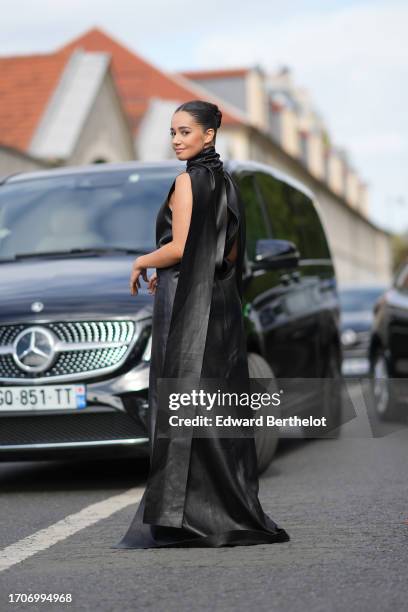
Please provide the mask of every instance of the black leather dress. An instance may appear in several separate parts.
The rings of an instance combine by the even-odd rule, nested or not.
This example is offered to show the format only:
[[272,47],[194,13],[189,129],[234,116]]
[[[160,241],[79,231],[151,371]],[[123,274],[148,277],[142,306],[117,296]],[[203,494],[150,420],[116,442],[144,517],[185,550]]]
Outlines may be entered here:
[[[150,470],[146,488],[136,513],[125,535],[119,543],[111,548],[214,547],[284,542],[289,540],[289,535],[264,512],[259,501],[256,451],[253,437],[223,437],[214,429],[213,437],[196,437],[186,434],[183,439],[173,438],[170,431],[158,437],[158,377],[172,378],[192,376],[244,382],[249,376],[242,308],[242,263],[245,241],[245,215],[234,184],[213,147],[209,151],[205,150],[187,163],[193,189],[193,213],[182,261],[166,268],[157,268],[158,279],[154,302],[149,390]],[[156,248],[172,240],[172,212],[167,203],[174,188],[174,181],[168,195],[159,210],[156,223]],[[225,258],[238,236],[238,257],[233,263]]]

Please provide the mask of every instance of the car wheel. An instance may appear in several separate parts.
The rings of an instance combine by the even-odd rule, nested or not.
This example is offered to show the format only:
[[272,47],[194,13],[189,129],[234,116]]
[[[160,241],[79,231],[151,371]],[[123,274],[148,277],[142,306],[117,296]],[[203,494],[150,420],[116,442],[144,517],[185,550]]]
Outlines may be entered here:
[[[255,416],[263,416],[264,426],[255,426],[255,442],[258,465],[258,473],[260,474],[264,472],[270,464],[276,450],[279,439],[279,432],[278,427],[266,426],[266,418],[267,414],[271,414],[271,406],[262,406],[256,411]],[[278,391],[278,386],[272,370],[266,361],[259,355],[255,353],[248,353],[248,360],[249,374],[250,378],[266,378],[272,381],[268,387],[268,393],[272,394]],[[273,413],[276,418],[280,417],[280,406],[273,406]]]
[[325,367],[324,378],[328,380],[323,382],[322,407],[322,416],[326,417],[327,431],[330,435],[330,438],[338,438],[340,434],[340,427],[342,423],[343,403],[341,379],[342,381],[341,362],[338,355],[338,351],[336,346],[332,344]]
[[379,419],[385,421],[393,420],[397,418],[397,403],[394,397],[391,380],[389,374],[388,363],[384,351],[381,347],[377,347],[370,362],[370,383],[371,397],[375,411]]

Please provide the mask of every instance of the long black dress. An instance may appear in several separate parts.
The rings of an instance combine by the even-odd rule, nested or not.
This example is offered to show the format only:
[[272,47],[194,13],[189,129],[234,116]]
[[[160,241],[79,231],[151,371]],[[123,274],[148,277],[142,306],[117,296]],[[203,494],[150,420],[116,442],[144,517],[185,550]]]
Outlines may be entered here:
[[[264,512],[259,501],[256,451],[253,437],[223,437],[215,431],[211,437],[194,437],[191,430],[183,430],[183,436],[176,436],[160,417],[158,394],[158,379],[218,378],[241,384],[249,377],[242,309],[242,268],[245,243],[245,216],[243,206],[232,178],[224,169],[218,153],[210,145],[188,160],[186,170],[190,175],[193,194],[192,218],[182,260],[175,265],[157,269],[158,279],[154,302],[149,390],[150,469],[146,488],[134,518],[122,540],[110,548],[214,547],[284,542],[289,540],[289,535]],[[172,240],[172,214],[167,202],[175,185],[174,181],[157,215],[156,228],[156,248]],[[238,236],[238,254],[234,264],[225,258]]]

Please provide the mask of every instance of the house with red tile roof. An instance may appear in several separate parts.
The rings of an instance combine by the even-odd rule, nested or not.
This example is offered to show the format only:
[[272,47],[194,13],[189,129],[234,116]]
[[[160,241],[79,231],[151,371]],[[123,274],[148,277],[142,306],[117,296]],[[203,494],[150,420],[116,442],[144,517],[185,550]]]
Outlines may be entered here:
[[262,161],[284,171],[305,184],[317,195],[330,243],[334,254],[339,281],[367,280],[374,281],[379,277],[388,283],[392,275],[392,252],[389,233],[370,222],[367,185],[358,175],[350,162],[346,151],[332,143],[320,114],[316,110],[308,92],[294,84],[289,67],[285,67],[273,74],[267,74],[259,65],[251,67],[241,67],[230,69],[182,71],[181,75],[238,107],[247,117],[248,124],[255,127],[252,138],[242,140],[244,157]]
[[129,119],[135,143],[137,158],[143,160],[174,158],[174,153],[169,136],[171,117],[176,107],[182,103],[194,99],[203,99],[217,104],[223,113],[222,129],[217,137],[218,150],[226,156],[237,156],[233,146],[229,146],[247,125],[247,116],[238,107],[210,91],[185,78],[180,74],[170,74],[163,71],[98,28],[93,28],[57,50],[59,57],[69,54],[76,49],[82,49],[89,52],[99,52],[110,53],[112,72],[116,86]]
[[117,161],[133,159],[135,155],[133,139],[127,115],[123,107],[110,70],[110,55],[102,52],[92,52],[76,49],[71,52],[43,54],[28,56],[0,57],[0,146],[5,157],[7,147],[17,150],[41,164],[67,165],[88,163],[98,161]]
[[289,67],[285,67],[273,74],[266,74],[260,66],[246,68],[182,71],[182,75],[239,107],[247,116],[249,121],[268,133],[275,142],[292,157],[299,160],[313,176],[329,185],[330,189],[346,200],[348,204],[367,216],[368,206],[365,182],[360,179],[348,160],[347,152],[332,144],[327,129],[321,116],[315,109],[310,95],[307,90],[296,85],[293,81]]
[[[247,117],[232,105],[179,75],[170,75],[156,67],[98,28],[93,28],[51,53],[0,58],[1,81],[0,86],[0,146],[13,147],[45,163],[69,165],[97,161],[119,161],[133,158],[144,159],[160,159],[174,156],[169,135],[169,126],[174,109],[181,103],[193,99],[205,99],[216,102],[223,112],[223,128],[225,132],[244,126]],[[223,144],[221,136],[217,141],[221,149]]]

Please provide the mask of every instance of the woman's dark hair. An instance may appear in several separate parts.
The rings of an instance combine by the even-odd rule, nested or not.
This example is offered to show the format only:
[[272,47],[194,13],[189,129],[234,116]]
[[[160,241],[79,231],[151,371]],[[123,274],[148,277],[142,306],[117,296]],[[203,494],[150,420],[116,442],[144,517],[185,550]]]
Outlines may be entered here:
[[215,132],[212,144],[215,144],[217,129],[220,127],[222,118],[222,113],[216,104],[200,100],[194,100],[181,104],[174,112],[183,111],[188,112],[195,118],[196,122],[203,127],[204,131],[210,128],[214,129]]

